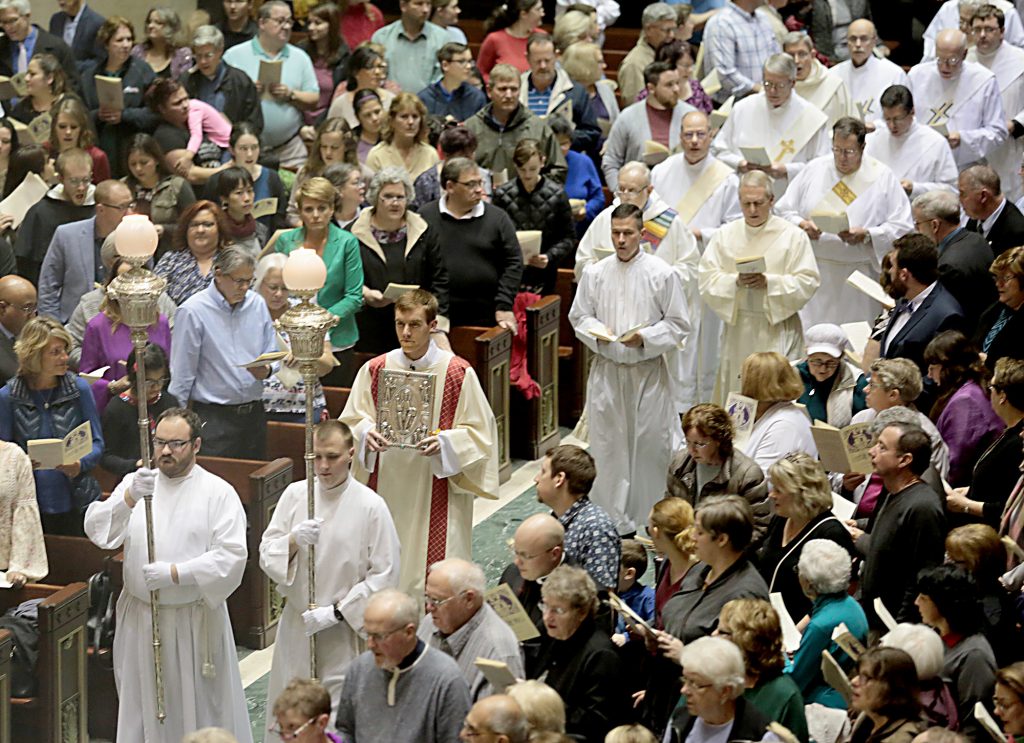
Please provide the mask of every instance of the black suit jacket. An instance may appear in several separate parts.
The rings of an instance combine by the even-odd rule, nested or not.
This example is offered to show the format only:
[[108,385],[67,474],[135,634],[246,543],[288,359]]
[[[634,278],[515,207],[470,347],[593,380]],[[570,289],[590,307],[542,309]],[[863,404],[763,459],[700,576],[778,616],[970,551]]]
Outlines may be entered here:
[[935,282],[931,291],[905,324],[893,338],[889,337],[898,314],[893,313],[883,337],[883,358],[907,358],[913,360],[919,367],[924,375],[928,372],[924,361],[924,351],[929,342],[939,333],[950,329],[962,330],[964,323],[963,310],[951,293],[941,283]]
[[[993,225],[986,238],[992,248],[994,255],[998,256],[1010,248],[1024,245],[1024,216],[1016,206],[1007,199],[1003,210]],[[974,219],[967,221],[967,229],[981,234],[980,222]]]
[[[80,75],[73,55],[70,48],[58,37],[33,24],[37,32],[37,36],[33,50],[33,54],[44,52],[54,55],[60,63],[68,78],[69,83],[76,93],[81,93]],[[1,36],[0,41],[0,75],[10,76],[14,74],[13,63],[14,48],[8,36]]]
[[[96,34],[106,19],[86,4],[81,11],[81,16],[71,43],[71,52],[77,63],[80,71],[83,64],[90,60],[99,58],[103,52],[96,40]],[[68,22],[72,19],[62,11],[58,11],[51,16],[49,23],[49,33],[62,40],[64,31]]]
[[4,332],[0,330],[0,387],[16,375],[18,370],[18,361],[13,349],[14,341]]
[[942,249],[939,255],[939,280],[960,304],[964,314],[967,328],[971,335],[977,327],[981,314],[997,298],[993,278],[989,271],[994,255],[991,247],[982,235],[962,228]]
[[[990,371],[994,371],[995,364],[998,359],[1005,357],[1013,359],[1024,359],[1024,311],[1018,309],[1010,318],[995,337],[986,352],[986,366]],[[1005,306],[1001,302],[996,302],[982,314],[975,337],[976,342],[979,348],[983,348],[984,341],[988,333],[995,323]]]

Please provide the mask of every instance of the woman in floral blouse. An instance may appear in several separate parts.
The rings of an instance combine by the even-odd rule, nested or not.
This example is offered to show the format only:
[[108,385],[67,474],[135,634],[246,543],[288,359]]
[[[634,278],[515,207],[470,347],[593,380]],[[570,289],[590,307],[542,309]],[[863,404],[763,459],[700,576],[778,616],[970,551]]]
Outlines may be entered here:
[[228,230],[223,212],[212,202],[204,199],[194,203],[182,212],[175,235],[175,248],[162,256],[153,271],[167,280],[166,294],[179,306],[194,294],[208,286],[214,277],[213,261],[216,254],[228,242]]

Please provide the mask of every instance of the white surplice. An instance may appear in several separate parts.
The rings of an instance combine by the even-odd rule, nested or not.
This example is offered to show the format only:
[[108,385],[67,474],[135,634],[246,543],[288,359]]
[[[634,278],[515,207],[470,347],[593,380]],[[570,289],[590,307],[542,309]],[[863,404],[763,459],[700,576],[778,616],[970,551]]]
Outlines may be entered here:
[[[742,218],[731,222],[717,232],[702,256],[699,271],[700,293],[706,304],[717,314],[724,324],[720,365],[714,397],[720,405],[730,392],[740,390],[740,369],[745,358],[751,353],[774,351],[794,360],[804,356],[802,325],[798,313],[819,287],[819,275],[810,242],[805,232],[773,214],[763,226],[750,228]],[[737,286],[736,258],[762,255],[765,261],[767,289],[750,289]]]
[[113,650],[115,679],[119,700],[117,740],[153,743],[179,743],[184,735],[204,727],[217,726],[230,730],[241,743],[253,742],[226,600],[240,585],[247,559],[246,517],[237,493],[227,482],[195,464],[187,475],[172,479],[158,473],[152,504],[156,561],[176,564],[183,584],[159,590],[162,670],[166,719],[163,724],[157,722],[150,599],[141,571],[148,560],[144,502],[130,509],[123,498],[136,475],[128,474],[107,500],[92,502],[85,515],[85,531],[91,541],[102,549],[124,549],[124,588],[117,602],[117,627]]
[[[679,276],[690,322],[690,339],[697,339],[700,333],[701,305],[697,284],[698,244],[693,234],[672,208],[655,190],[648,199],[643,212],[645,231],[642,237],[642,249],[674,268]],[[699,342],[688,342],[682,348],[670,353],[667,358],[672,378],[677,410],[683,412],[700,400],[697,389]],[[581,280],[584,268],[614,250],[611,239],[611,214],[620,203],[617,198],[613,204],[602,211],[593,221],[577,247],[575,269],[577,283]],[[661,232],[666,222],[669,226],[662,236],[650,230]]]
[[796,80],[794,92],[826,114],[828,118],[827,126],[829,131],[838,119],[853,115],[853,108],[849,92],[844,82],[840,78],[836,78],[830,75],[828,69],[817,60],[812,58],[810,74],[804,81]]
[[[323,520],[316,548],[315,582],[317,606],[337,605],[345,620],[316,634],[317,676],[331,694],[332,708],[336,708],[346,667],[365,648],[361,638],[365,605],[370,595],[384,588],[398,586],[400,551],[398,534],[387,506],[379,495],[349,476],[343,483],[326,490],[317,478],[314,491],[315,517]],[[308,548],[300,547],[289,560],[289,543],[292,527],[308,518],[307,487],[304,480],[290,484],[281,496],[260,544],[260,566],[286,600],[278,625],[267,695],[267,710],[272,709],[274,701],[291,679],[309,676],[309,640],[305,633],[302,615],[308,604]],[[273,715],[267,714],[268,729],[274,724]]]
[[[353,471],[361,482],[367,481],[374,468],[378,467],[376,491],[388,505],[397,529],[401,545],[400,589],[414,596],[422,595],[425,581],[433,476],[446,481],[448,496],[444,556],[472,559],[471,531],[474,496],[498,498],[498,436],[495,418],[473,368],[467,368],[456,404],[453,427],[436,433],[442,445],[440,454],[428,457],[411,448],[392,448],[379,454],[370,452],[366,445],[366,433],[376,426],[377,406],[372,387],[370,361],[359,370],[340,420],[351,427],[356,440],[357,456],[353,462]],[[435,373],[432,430],[438,428],[448,366],[456,356],[431,343],[425,356],[413,362],[399,349],[386,353],[384,368]]]
[[[683,443],[680,417],[675,405],[669,354],[685,344],[690,334],[690,317],[678,272],[659,259],[640,251],[632,260],[623,263],[615,254],[585,267],[568,317],[579,340],[596,354],[588,378],[586,409],[589,422],[590,451],[597,463],[597,477],[589,497],[611,516],[621,534],[632,532],[645,523],[651,508],[664,492],[664,479],[671,456]],[[645,323],[647,327],[639,331],[644,343],[639,349],[620,344],[599,342],[587,331],[604,327],[616,335]]]
[[[948,29],[958,29],[960,23],[959,0],[945,0],[931,20],[923,35],[924,49],[922,61],[931,61],[935,59],[935,40],[940,31]],[[1014,5],[1006,0],[985,0],[990,4],[994,5],[1004,12],[1005,41],[1013,46],[1024,47],[1024,25],[1018,11]]]
[[792,452],[804,452],[816,459],[818,453],[811,431],[811,421],[804,407],[791,402],[778,402],[767,409],[754,425],[749,439],[738,448],[754,460],[761,467],[767,479],[770,466]]
[[874,132],[868,134],[866,140],[865,155],[875,158],[889,167],[898,180],[909,180],[912,184],[911,199],[932,190],[945,190],[957,193],[958,171],[946,138],[930,127],[924,125],[915,120],[908,131],[900,137],[894,137],[885,125],[880,123]]
[[[694,213],[688,224],[691,230],[699,230],[701,235],[697,242],[699,251],[703,253],[715,233],[721,226],[742,216],[738,198],[738,176],[734,172],[718,184],[699,207],[689,206]],[[691,189],[709,169],[715,168],[720,161],[710,154],[697,163],[690,164],[683,153],[671,156],[653,169],[651,179],[656,193],[679,209],[683,200],[692,197]],[[718,370],[722,332],[722,323],[716,314],[701,301],[700,327],[698,333],[696,368],[696,401],[703,402],[711,399]]]
[[[872,177],[874,181],[845,208],[850,226],[866,228],[869,236],[860,244],[847,244],[834,233],[824,233],[812,244],[821,278],[820,288],[800,312],[807,327],[820,323],[842,323],[873,320],[882,307],[846,282],[847,278],[856,269],[872,278],[879,277],[882,259],[891,249],[895,239],[913,230],[910,203],[897,178],[887,166],[875,159],[863,156],[860,176]],[[795,225],[808,218],[844,176],[835,167],[833,155],[827,155],[814,161],[794,180],[783,199],[777,205],[777,212]]]
[[806,142],[793,153],[786,162],[787,177],[774,179],[773,189],[776,199],[781,197],[788,185],[811,160],[829,151],[831,133],[826,125],[828,118],[816,108],[796,94],[791,94],[789,100],[777,108],[771,108],[763,92],[745,98],[737,102],[722,128],[712,142],[711,151],[714,156],[735,170],[744,159],[740,147],[764,147],[772,159],[777,162],[781,144],[793,138],[792,132],[797,125],[806,122],[818,123],[818,127]]
[[[1005,115],[1024,125],[1024,50],[1008,44],[1004,41],[992,55],[979,55],[975,46],[968,53],[968,60],[980,64],[994,73],[999,87]],[[1021,138],[1007,137],[1003,144],[993,152],[987,162],[999,173],[1002,193],[1013,202],[1023,195],[1019,169],[1024,149],[1024,143]]]
[[925,125],[936,123],[945,124],[950,133],[960,133],[960,145],[952,150],[954,159],[959,170],[989,157],[1007,138],[1006,120],[997,82],[993,73],[979,64],[965,61],[958,76],[949,80],[940,78],[935,61],[915,65],[909,73],[917,121]]
[[851,102],[851,115],[867,122],[881,119],[883,114],[880,102],[881,95],[889,87],[893,85],[909,86],[909,78],[902,68],[887,59],[881,59],[871,54],[861,67],[856,67],[851,60],[843,61],[828,70],[829,74],[834,75],[843,81],[849,91]]

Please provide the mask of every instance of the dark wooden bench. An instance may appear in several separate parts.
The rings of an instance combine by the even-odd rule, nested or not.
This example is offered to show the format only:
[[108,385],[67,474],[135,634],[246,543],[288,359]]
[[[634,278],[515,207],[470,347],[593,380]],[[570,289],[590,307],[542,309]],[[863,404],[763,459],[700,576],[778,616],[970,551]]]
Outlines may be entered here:
[[585,403],[587,380],[593,353],[577,339],[568,318],[576,288],[573,269],[559,268],[555,291],[561,299],[560,318],[560,344],[559,349],[561,392],[559,399],[560,403],[560,421],[562,425],[571,426],[582,416]]
[[327,407],[328,413],[331,418],[338,418],[343,410],[351,392],[350,388],[323,386]]
[[11,699],[10,695],[12,679],[11,677],[13,644],[13,634],[7,630],[0,630],[0,743],[11,743]]
[[511,442],[511,454],[518,458],[534,460],[542,456],[545,451],[559,442],[559,371],[560,315],[561,299],[556,295],[550,295],[527,307],[527,366],[530,376],[541,387],[541,396],[525,402],[516,392],[517,399],[511,410],[512,431]]

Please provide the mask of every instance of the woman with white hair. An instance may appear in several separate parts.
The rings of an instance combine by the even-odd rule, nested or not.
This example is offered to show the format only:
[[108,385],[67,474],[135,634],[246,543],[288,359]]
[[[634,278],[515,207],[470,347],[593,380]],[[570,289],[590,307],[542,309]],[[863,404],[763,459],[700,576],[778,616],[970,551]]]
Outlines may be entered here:
[[772,733],[766,732],[770,721],[752,704],[743,698],[746,685],[746,671],[741,650],[734,644],[723,637],[704,637],[686,645],[682,651],[682,692],[686,701],[675,710],[664,740],[674,743],[707,743],[726,740],[771,741],[780,740]]
[[853,661],[832,639],[832,632],[841,624],[845,624],[853,636],[862,643],[866,642],[868,627],[866,616],[859,603],[848,593],[852,562],[850,553],[836,542],[828,539],[811,539],[803,545],[797,566],[799,583],[808,599],[812,602],[809,620],[802,634],[800,645],[788,670],[799,688],[806,704],[818,703],[828,707],[842,709],[847,706],[840,693],[826,683],[821,671],[822,651],[828,650],[846,671],[852,669]]
[[918,696],[922,709],[922,717],[931,724],[942,727],[955,728],[959,726],[959,713],[951,684],[941,677],[944,664],[945,649],[941,637],[931,628],[923,624],[900,623],[880,639],[880,646],[901,649],[910,655],[916,668],[919,690]]
[[804,392],[797,402],[805,406],[812,421],[822,421],[839,428],[849,425],[853,415],[867,408],[865,393],[868,378],[845,357],[845,351],[853,349],[847,334],[838,324],[822,323],[813,326],[805,331],[807,358],[794,364],[804,385]]

